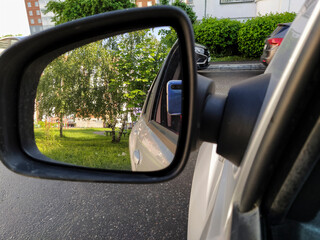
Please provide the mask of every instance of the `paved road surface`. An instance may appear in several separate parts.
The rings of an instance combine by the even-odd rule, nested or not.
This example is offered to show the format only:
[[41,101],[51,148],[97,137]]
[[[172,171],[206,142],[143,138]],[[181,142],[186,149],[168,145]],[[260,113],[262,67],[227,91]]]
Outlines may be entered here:
[[263,73],[265,71],[261,70],[253,70],[233,71],[212,71],[202,70],[204,71],[199,71],[199,74],[212,79],[215,81],[217,91],[221,94],[227,94],[228,91],[230,87],[231,86],[240,82],[245,79],[256,76]]
[[[165,183],[146,185],[110,184],[96,183],[84,183],[44,180],[23,177],[9,171],[0,162],[0,239],[108,239],[186,239],[187,233],[187,225],[188,207],[193,171],[197,153],[192,153],[186,168],[180,176],[173,180]],[[245,71],[241,72],[228,72],[202,73],[214,79],[217,83],[218,90],[225,93],[229,86],[245,78],[262,73],[253,71]]]

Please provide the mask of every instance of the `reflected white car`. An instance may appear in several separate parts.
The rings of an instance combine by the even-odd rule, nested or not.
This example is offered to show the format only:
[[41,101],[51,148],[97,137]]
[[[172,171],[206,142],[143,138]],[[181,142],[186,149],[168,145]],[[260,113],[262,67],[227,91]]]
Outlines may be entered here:
[[176,43],[171,50],[150,89],[139,120],[132,129],[129,139],[129,148],[132,171],[155,171],[163,169],[169,166],[173,159],[175,152],[178,139],[178,134],[180,126],[180,115],[171,115],[167,113],[167,101],[166,86],[168,81],[176,79],[181,79],[181,73],[178,66],[180,57],[179,48]]

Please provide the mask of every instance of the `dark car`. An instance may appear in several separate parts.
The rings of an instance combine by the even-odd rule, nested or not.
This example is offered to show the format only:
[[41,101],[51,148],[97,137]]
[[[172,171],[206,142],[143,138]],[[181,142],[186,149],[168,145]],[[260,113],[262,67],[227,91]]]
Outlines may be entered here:
[[210,63],[211,57],[210,58],[210,53],[207,47],[206,46],[195,43],[195,47],[196,59],[197,69],[199,70],[204,69],[208,67]]
[[269,64],[281,43],[286,34],[288,30],[291,25],[291,23],[280,23],[282,24],[278,24],[277,28],[272,32],[270,36],[269,35],[265,41],[265,45],[264,48],[263,53],[260,59],[263,64],[267,66]]

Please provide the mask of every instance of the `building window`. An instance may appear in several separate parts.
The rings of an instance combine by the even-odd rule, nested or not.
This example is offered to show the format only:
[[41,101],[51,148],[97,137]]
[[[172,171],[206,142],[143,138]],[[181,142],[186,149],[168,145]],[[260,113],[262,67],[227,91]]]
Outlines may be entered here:
[[142,2],[137,2],[137,6],[140,7],[142,7]]
[[39,5],[40,4],[36,1],[35,3],[35,7],[38,7]]
[[148,7],[152,6],[152,1],[148,1],[147,4]]
[[33,16],[33,12],[31,11],[29,11],[29,15],[32,16]]
[[31,7],[31,2],[28,2],[27,5],[29,7]]
[[30,23],[33,24],[34,24],[34,19],[30,19]]
[[40,11],[38,10],[36,10],[36,15],[40,15]]
[[42,22],[40,18],[39,17],[38,22],[40,24]]

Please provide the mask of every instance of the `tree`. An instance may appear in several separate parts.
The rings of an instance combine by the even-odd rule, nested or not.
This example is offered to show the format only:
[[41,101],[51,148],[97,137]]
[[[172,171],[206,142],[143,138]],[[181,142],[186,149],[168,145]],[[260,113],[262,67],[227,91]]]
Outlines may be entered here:
[[[162,41],[167,47],[171,48],[178,38],[175,30],[171,27],[170,28],[170,29],[165,30],[161,30],[162,37]],[[193,24],[196,22],[197,18],[195,13],[192,8],[187,4],[186,3],[181,1],[182,0],[176,0],[170,5],[178,7],[185,11],[187,15],[188,15],[191,22]],[[160,5],[169,5],[169,0],[161,0],[160,3]]]
[[172,4],[172,6],[175,6],[180,8],[186,12],[189,17],[190,20],[193,25],[195,23],[197,19],[196,15],[191,6],[190,6],[184,2],[183,2],[180,0],[175,0]]
[[[97,72],[103,73],[94,79],[103,80],[96,89],[96,94],[93,94],[94,98],[94,102],[98,103],[95,114],[100,115],[104,115],[108,117],[108,122],[112,129],[112,142],[120,142],[121,137],[130,112],[132,118],[136,118],[134,112],[141,110],[148,90],[151,84],[162,64],[169,50],[157,40],[153,33],[148,30],[142,30],[124,34],[105,41],[104,46],[109,56],[109,67],[105,67]],[[121,126],[117,140],[115,137],[115,129],[117,120],[120,120]],[[108,74],[102,71],[109,69]]]
[[59,0],[50,0],[46,6],[45,13],[53,12],[55,16],[51,19],[56,25],[77,19],[101,13],[135,7],[135,4],[128,0],[67,0],[63,1]]
[[[89,118],[93,116],[97,118],[101,118],[112,127],[112,142],[120,142],[121,138],[127,119],[129,113],[133,115],[137,110],[141,110],[148,90],[151,84],[162,64],[168,52],[167,47],[157,39],[152,31],[147,30],[135,31],[137,32],[128,33],[92,43],[73,50],[59,57],[49,64],[43,73],[39,84],[36,101],[37,101],[38,110],[41,116],[59,117],[60,121],[60,135],[62,138],[63,118],[71,115],[81,118]],[[117,139],[115,132],[117,121],[121,121],[121,127]]]
[[[190,6],[184,2],[183,2],[180,0],[175,0],[171,5],[174,6],[178,7],[185,11],[186,13],[189,17],[192,24],[194,24],[195,23],[197,19],[196,15],[191,6]],[[169,3],[171,1],[167,0],[160,0],[160,5],[170,5]]]
[[73,78],[67,75],[70,69],[67,63],[68,59],[68,55],[62,55],[49,64],[43,73],[40,81],[38,86],[36,102],[40,116],[51,116],[58,117],[60,124],[60,137],[64,136],[62,131],[63,127],[63,119],[65,115],[75,112],[74,106],[71,102],[72,87],[71,89],[70,86],[69,80]]

